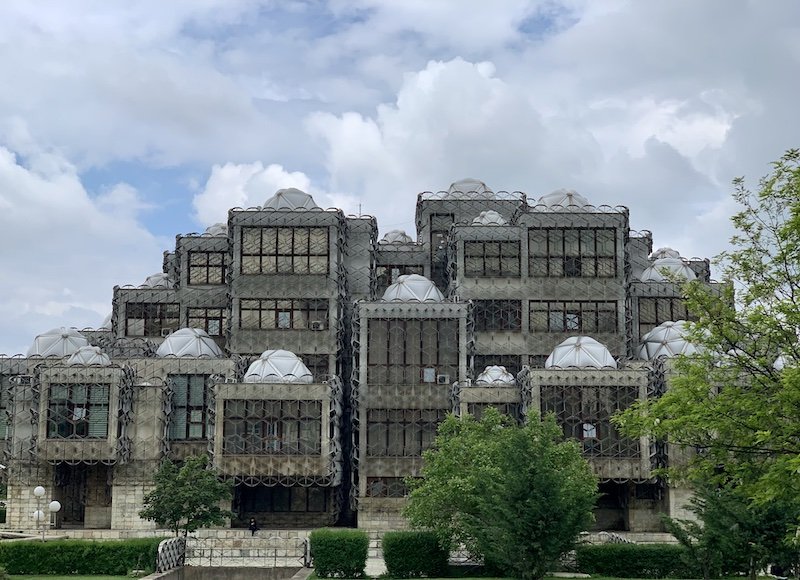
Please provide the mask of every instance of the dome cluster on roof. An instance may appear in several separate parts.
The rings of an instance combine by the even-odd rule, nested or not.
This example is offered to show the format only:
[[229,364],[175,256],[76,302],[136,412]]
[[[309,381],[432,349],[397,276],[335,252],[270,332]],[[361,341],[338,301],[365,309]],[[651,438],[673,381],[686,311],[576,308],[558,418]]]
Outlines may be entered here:
[[381,244],[411,244],[415,241],[409,236],[403,230],[389,230],[379,242]]
[[679,257],[664,257],[654,260],[653,264],[646,268],[641,275],[641,280],[645,282],[660,282],[671,281],[672,279],[695,280],[696,276],[695,272]]
[[174,282],[168,274],[161,272],[150,275],[147,277],[140,287],[140,288],[169,289],[174,287]]
[[383,294],[382,301],[389,302],[397,301],[402,302],[442,302],[445,298],[432,281],[418,274],[406,274],[398,277],[397,282],[389,286]]
[[227,236],[228,231],[227,224],[223,223],[216,223],[206,228],[203,234],[205,236],[219,237],[223,237]]
[[223,356],[222,351],[213,339],[203,330],[195,328],[182,328],[170,334],[159,346],[156,352],[156,357],[202,357],[215,358]]
[[455,199],[459,198],[463,198],[465,193],[470,199],[494,199],[494,192],[483,182],[473,178],[466,178],[452,183],[447,190],[448,197]]
[[32,344],[27,353],[29,357],[36,356],[47,357],[51,356],[60,357],[70,356],[76,352],[82,347],[89,346],[88,340],[75,328],[60,327],[52,329],[42,334],[36,336]]
[[696,347],[687,340],[688,329],[684,320],[674,321],[668,321],[663,323],[644,335],[638,354],[639,358],[645,360],[651,360],[663,357],[671,358],[680,355],[691,355],[697,352]]
[[319,209],[311,195],[296,188],[279,189],[275,194],[264,203],[263,209],[286,210],[302,210]]
[[617,362],[605,346],[591,337],[583,336],[574,336],[567,339],[555,347],[545,362],[545,368],[594,368],[598,369],[609,368],[617,369]]
[[478,216],[473,219],[472,225],[507,225],[508,222],[497,212],[493,210],[486,210],[481,212]]
[[90,365],[107,366],[111,365],[111,358],[106,354],[97,346],[82,346],[67,359],[67,364],[72,365]]
[[483,372],[479,374],[475,382],[477,385],[493,385],[497,386],[504,385],[515,385],[515,377],[503,366],[494,365],[492,366],[487,366]]
[[588,200],[574,190],[568,189],[558,189],[539,198],[537,204],[546,206],[549,208],[568,208],[572,209],[579,208],[589,205]]
[[653,261],[663,258],[681,258],[680,253],[677,251],[669,247],[661,247],[654,251],[649,255],[649,259]]
[[267,350],[249,366],[244,378],[244,382],[251,383],[313,383],[313,376],[302,360],[293,353],[285,350]]

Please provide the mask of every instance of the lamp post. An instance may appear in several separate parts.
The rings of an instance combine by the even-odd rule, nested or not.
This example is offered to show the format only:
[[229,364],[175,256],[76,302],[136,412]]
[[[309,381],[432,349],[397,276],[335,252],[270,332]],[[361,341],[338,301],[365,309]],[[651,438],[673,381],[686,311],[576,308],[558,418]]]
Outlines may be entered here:
[[[42,540],[44,543],[46,526],[44,523],[45,517],[45,513],[42,508],[42,504],[46,491],[43,486],[36,486],[33,491],[33,493],[36,498],[37,508],[32,515],[37,524],[37,528],[41,527]],[[49,516],[58,512],[61,508],[60,502],[54,500],[49,502],[48,507],[48,524],[49,522]]]

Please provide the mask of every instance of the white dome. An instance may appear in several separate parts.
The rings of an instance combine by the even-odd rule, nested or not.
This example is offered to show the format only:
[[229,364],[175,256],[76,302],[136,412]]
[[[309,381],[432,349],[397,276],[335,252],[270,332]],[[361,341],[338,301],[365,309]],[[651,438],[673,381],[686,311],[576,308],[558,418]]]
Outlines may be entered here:
[[99,330],[112,330],[112,313],[109,313],[102,323],[98,329]]
[[649,256],[649,260],[657,260],[663,258],[679,258],[681,257],[679,252],[669,247],[662,247],[652,252]]
[[264,203],[263,209],[289,210],[306,210],[319,208],[310,195],[296,188],[279,189],[275,194]]
[[224,355],[214,340],[203,330],[195,328],[182,328],[170,334],[161,344],[156,352],[156,357],[166,357],[170,356],[179,357],[205,357],[216,358]]
[[169,289],[174,287],[174,282],[168,274],[160,272],[151,275],[147,277],[140,287],[141,288],[165,288]]
[[558,189],[540,198],[537,203],[552,208],[582,208],[590,204],[588,200],[574,190],[568,189]]
[[786,355],[782,354],[775,359],[773,364],[773,368],[778,371],[781,371],[788,366],[792,365],[792,361]]
[[111,358],[98,347],[94,346],[82,346],[67,359],[67,364],[72,365],[90,365],[109,366],[111,363]]
[[28,351],[27,356],[31,357],[36,356],[46,357],[51,356],[63,357],[71,355],[77,351],[82,347],[89,346],[88,340],[75,328],[59,327],[61,328],[55,328],[37,336]]
[[639,359],[650,360],[662,357],[671,358],[680,355],[691,355],[697,352],[697,348],[686,339],[687,330],[685,321],[681,320],[675,322],[669,321],[663,323],[646,334],[643,338],[638,353]]
[[452,183],[449,187],[447,193],[449,198],[463,198],[463,194],[469,194],[468,197],[475,199],[490,199],[494,198],[494,192],[482,181],[472,178],[465,178]]
[[244,378],[244,382],[251,383],[313,383],[313,378],[309,370],[300,359],[294,353],[284,350],[267,350],[255,361],[249,367]]
[[668,282],[673,277],[679,279],[692,280],[696,279],[696,275],[692,269],[684,262],[680,258],[664,257],[655,260],[652,265],[645,269],[641,275],[641,280],[645,282]]
[[445,299],[433,282],[423,276],[416,274],[399,275],[397,282],[389,286],[385,291],[382,298],[383,301],[423,302],[440,302]]
[[208,236],[219,237],[223,237],[227,236],[228,231],[227,224],[223,223],[215,223],[207,228],[202,235]]
[[583,336],[573,336],[558,344],[545,362],[545,368],[595,368],[599,369],[606,368],[617,368],[617,362],[605,346],[591,337]]
[[487,210],[481,212],[472,222],[473,225],[507,225],[508,222],[497,212],[493,210]]
[[495,385],[515,385],[515,377],[503,366],[492,365],[494,366],[487,366],[483,372],[479,375],[474,383],[482,385],[486,384]]
[[409,244],[414,243],[414,240],[403,231],[401,230],[389,230],[379,242],[381,244]]

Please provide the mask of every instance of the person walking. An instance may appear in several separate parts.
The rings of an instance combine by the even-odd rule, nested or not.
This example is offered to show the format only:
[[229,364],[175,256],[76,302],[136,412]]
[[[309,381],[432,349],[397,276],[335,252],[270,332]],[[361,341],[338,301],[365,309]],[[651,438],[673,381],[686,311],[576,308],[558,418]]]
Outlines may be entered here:
[[259,529],[257,524],[256,519],[251,517],[249,521],[249,529],[251,532],[251,536],[254,536],[257,530]]

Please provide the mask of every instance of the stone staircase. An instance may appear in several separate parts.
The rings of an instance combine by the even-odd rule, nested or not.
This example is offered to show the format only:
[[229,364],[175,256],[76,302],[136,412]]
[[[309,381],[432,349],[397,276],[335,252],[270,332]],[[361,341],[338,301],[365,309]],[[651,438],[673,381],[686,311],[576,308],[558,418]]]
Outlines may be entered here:
[[208,530],[198,531],[197,536],[188,538],[186,550],[185,566],[197,567],[249,567],[294,568],[303,567],[306,541],[311,530],[258,530],[254,536],[247,530],[232,529],[228,530]]

